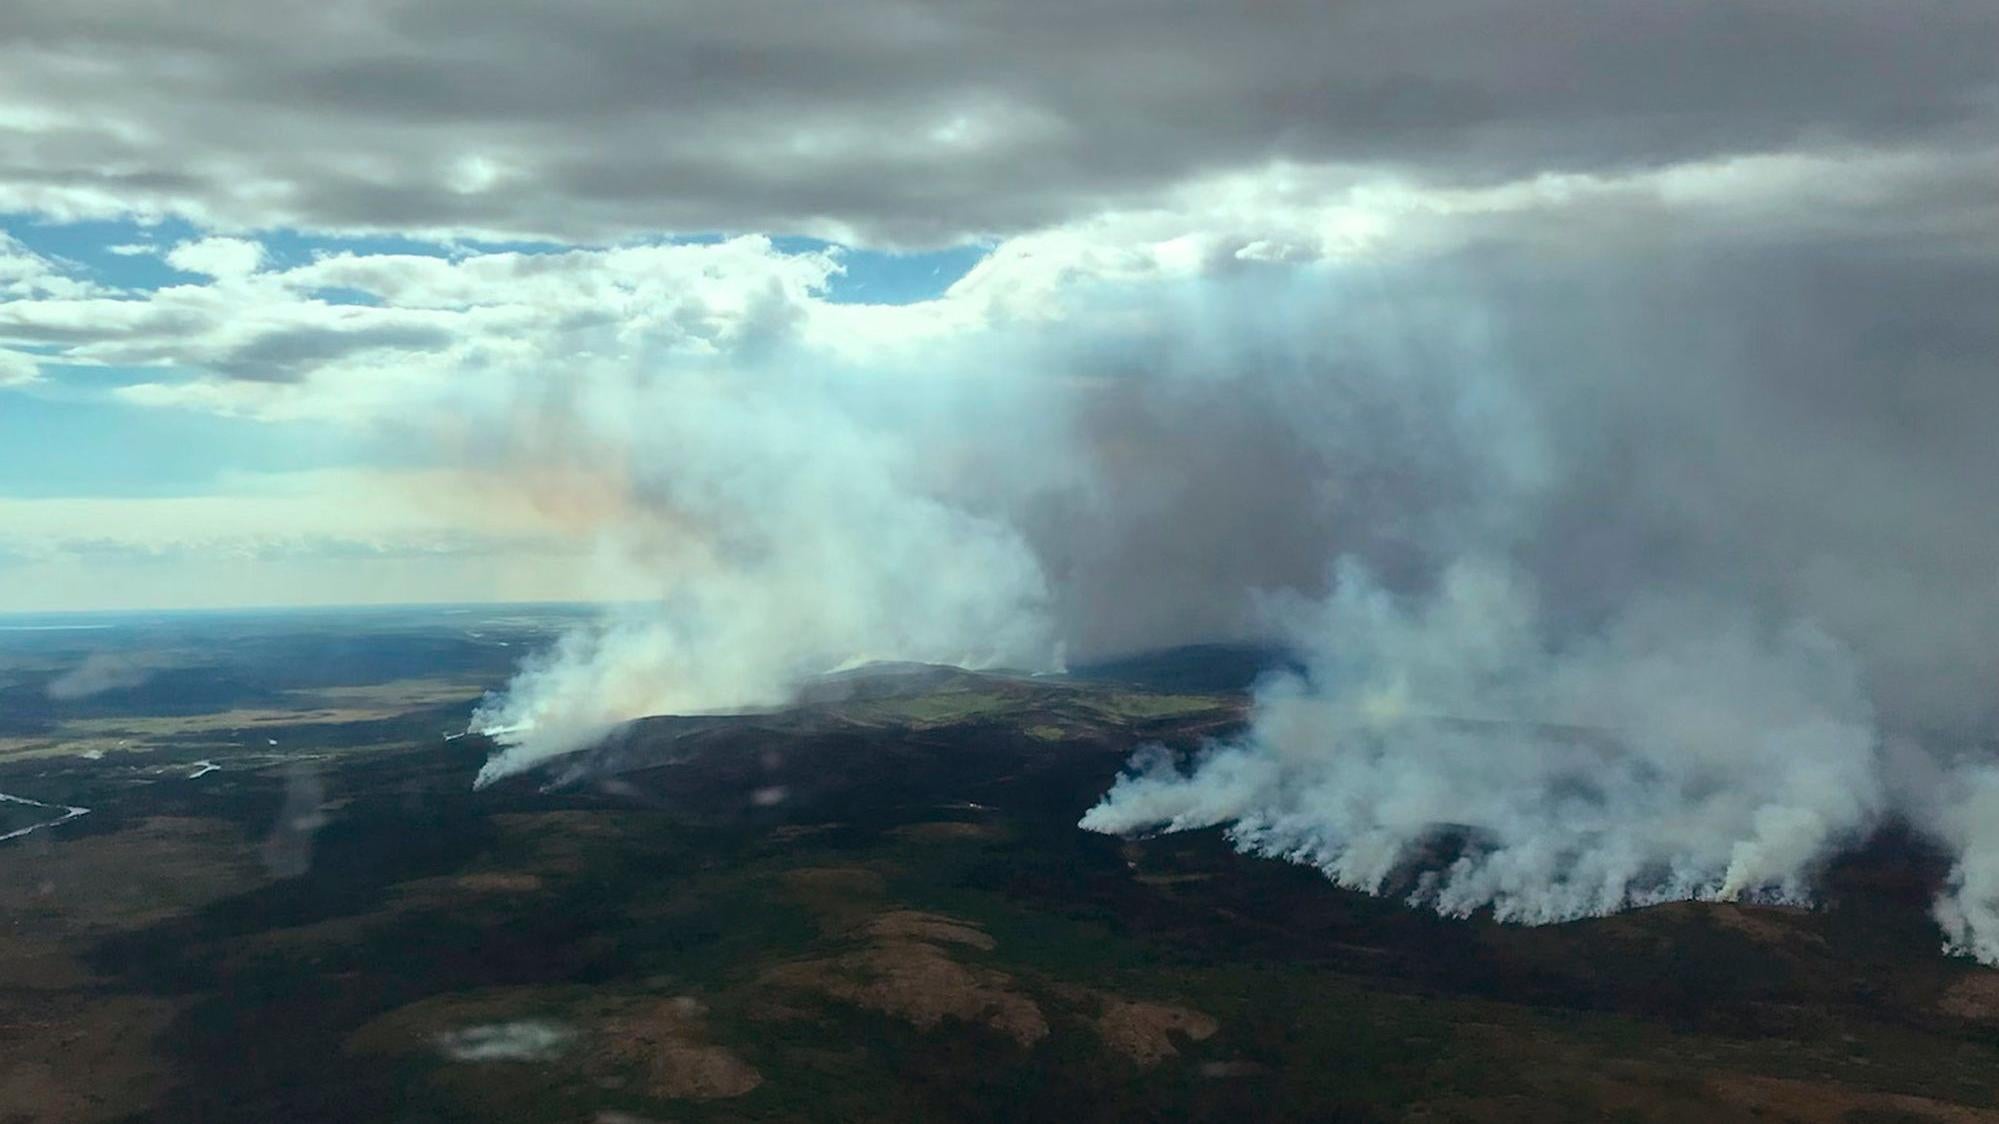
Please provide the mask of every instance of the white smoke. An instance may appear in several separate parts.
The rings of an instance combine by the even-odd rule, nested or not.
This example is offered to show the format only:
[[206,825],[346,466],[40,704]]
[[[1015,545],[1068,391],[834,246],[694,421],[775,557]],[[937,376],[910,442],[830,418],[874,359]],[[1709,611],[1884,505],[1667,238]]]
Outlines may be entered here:
[[[1681,897],[1806,901],[1827,858],[1894,818],[1951,847],[1958,865],[1937,914],[1952,947],[1999,962],[1998,839],[1979,793],[1999,790],[1954,763],[1991,723],[1999,612],[1987,563],[1999,546],[1980,488],[1999,460],[1977,419],[1999,408],[1990,380],[1907,333],[1877,287],[1917,285],[1873,259],[1698,258],[1677,275],[1483,249],[1396,263],[1222,266],[1193,276],[1061,289],[1063,316],[973,314],[949,301],[915,313],[917,347],[832,346],[810,301],[755,314],[712,354],[624,352],[507,396],[489,434],[506,477],[603,545],[607,586],[631,602],[535,659],[474,720],[502,742],[481,783],[585,746],[631,717],[782,705],[805,677],[866,657],[1036,667],[1121,648],[1274,632],[1302,650],[1308,674],[1265,686],[1249,734],[1191,764],[1146,754],[1082,823],[1110,833],[1225,825],[1242,848],[1313,865],[1347,887],[1400,894],[1444,912],[1540,923]],[[1924,308],[1938,333],[1975,333],[1977,286],[1956,286]],[[1913,787],[1882,756],[1899,742],[1944,780]]]
[[525,1062],[549,1060],[560,1056],[576,1038],[575,1031],[566,1026],[541,1020],[516,1020],[507,1022],[471,1026],[437,1034],[434,1040],[439,1050],[451,1060],[465,1062]]
[[1419,862],[1444,826],[1461,832],[1462,852],[1446,865],[1423,870],[1410,900],[1458,916],[1489,906],[1501,920],[1541,923],[1609,912],[1636,904],[1683,898],[1805,899],[1814,863],[1867,829],[1883,808],[1872,719],[1851,661],[1825,636],[1802,626],[1765,630],[1709,606],[1669,601],[1637,605],[1597,633],[1552,648],[1531,597],[1506,570],[1468,561],[1450,569],[1434,595],[1404,603],[1349,567],[1316,617],[1300,625],[1310,678],[1287,677],[1261,691],[1253,732],[1241,743],[1215,748],[1186,774],[1161,754],[1148,755],[1081,822],[1088,829],[1117,833],[1230,824],[1230,836],[1244,850],[1314,865],[1342,886],[1377,893]]
[[76,666],[49,681],[45,689],[48,698],[58,701],[74,701],[110,691],[126,690],[143,685],[153,676],[153,669],[116,652],[92,652]]
[[[1430,430],[1416,433],[1430,465],[1407,491],[1321,542],[1333,576],[1322,591],[1285,584],[1266,603],[1271,632],[1297,645],[1307,673],[1263,685],[1248,733],[1189,762],[1149,749],[1081,823],[1115,834],[1224,825],[1240,849],[1314,866],[1340,884],[1461,916],[1485,909],[1510,922],[1551,922],[1677,898],[1809,901],[1824,862],[1893,818],[1947,847],[1955,863],[1935,910],[1948,948],[1999,964],[1999,772],[1983,750],[1993,722],[1995,525],[1959,483],[1968,465],[1991,460],[1960,423],[1976,351],[1941,352],[1918,333],[1898,337],[1928,358],[1898,362],[1882,341],[1904,314],[1870,298],[1907,279],[1863,277],[1880,262],[1848,262],[1809,282],[1793,263],[1759,262],[1753,279],[1702,273],[1698,289],[1589,270],[1529,269],[1516,291],[1473,298],[1503,328],[1468,370],[1426,383]],[[1333,488],[1419,463],[1396,442],[1355,442],[1338,425],[1320,429]],[[1949,338],[1966,307],[1941,295],[1923,310],[1929,328]],[[1372,363],[1374,386],[1412,393],[1407,362]],[[1410,549],[1399,555],[1368,534],[1387,519]],[[1729,308],[1736,301],[1761,302],[1755,318]]]
[[[1095,650],[1161,634],[1243,629],[1258,585],[1291,576],[1312,585],[1334,534],[1390,552],[1484,517],[1466,505],[1464,479],[1481,477],[1481,495],[1519,474],[1516,449],[1490,441],[1467,468],[1472,432],[1505,431],[1503,398],[1463,384],[1477,346],[1458,309],[1426,301],[1399,308],[1399,322],[1427,336],[1429,357],[1379,379],[1391,340],[1374,333],[1307,337],[1321,291],[1347,281],[1268,274],[1219,287],[1155,284],[1130,294],[1078,293],[1067,320],[1014,322],[860,367],[806,347],[785,315],[716,356],[664,356],[659,370],[634,375],[627,364],[584,365],[552,389],[461,408],[504,416],[489,452],[509,478],[598,538],[608,582],[629,601],[535,657],[471,721],[502,745],[478,775],[481,786],[593,743],[622,721],[650,714],[729,711],[783,704],[806,677],[870,658],[1053,670],[1069,645]],[[1217,558],[1216,542],[1285,524],[1288,545]],[[1211,321],[1239,321],[1223,333],[1202,320],[1161,318],[1151,302],[1200,303]],[[1349,466],[1338,487],[1320,485],[1336,462]],[[1288,341],[1279,353],[1263,354],[1264,339]],[[1358,312],[1380,299],[1351,295]],[[1298,500],[1323,491],[1308,515]],[[1219,450],[1212,466],[1188,460]]]
[[560,456],[618,464],[616,475],[567,476],[557,503],[595,509],[609,572],[648,595],[529,660],[504,692],[478,709],[472,728],[491,734],[504,746],[479,773],[482,785],[594,742],[619,722],[642,715],[743,709],[781,704],[805,677],[870,657],[1045,669],[1057,659],[1043,579],[1033,554],[1012,528],[927,491],[932,474],[909,438],[873,424],[866,399],[845,401],[824,381],[772,369],[747,378],[682,371],[655,384],[582,383],[562,410]]
[[1954,953],[1973,956],[1985,963],[1999,965],[1999,765],[1961,765],[1949,773],[1946,793],[1933,813],[1932,829],[1956,858],[1933,911],[1945,937],[1945,948]]

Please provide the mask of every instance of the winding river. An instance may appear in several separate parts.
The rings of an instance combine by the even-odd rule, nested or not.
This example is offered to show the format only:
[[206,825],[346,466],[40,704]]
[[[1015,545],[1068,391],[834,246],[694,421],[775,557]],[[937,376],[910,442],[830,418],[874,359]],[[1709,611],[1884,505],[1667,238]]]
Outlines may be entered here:
[[62,814],[51,819],[0,834],[0,842],[27,835],[38,830],[55,826],[86,814],[91,810],[81,807],[54,805],[6,793],[0,793],[0,801],[56,810],[61,808]]

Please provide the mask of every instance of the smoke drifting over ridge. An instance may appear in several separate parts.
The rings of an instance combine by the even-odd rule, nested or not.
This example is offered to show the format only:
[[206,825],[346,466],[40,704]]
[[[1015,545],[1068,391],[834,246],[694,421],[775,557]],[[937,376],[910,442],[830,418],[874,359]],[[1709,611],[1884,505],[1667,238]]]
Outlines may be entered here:
[[736,709],[781,704],[800,680],[849,660],[879,657],[1045,669],[1057,658],[1042,577],[1026,545],[1006,524],[940,500],[912,484],[918,451],[840,405],[821,380],[769,370],[748,382],[693,369],[651,388],[616,380],[577,388],[553,430],[577,444],[535,449],[536,458],[612,456],[624,466],[617,477],[555,472],[566,488],[549,501],[588,515],[604,537],[608,567],[621,572],[626,588],[653,585],[654,599],[565,640],[525,666],[505,696],[480,709],[473,725],[497,733],[510,747],[482,770],[480,783],[592,742],[620,721],[645,714]]
[[1456,915],[1491,906],[1500,919],[1542,923],[1607,912],[1629,905],[1691,897],[1805,899],[1814,862],[1864,830],[1884,805],[1871,715],[1845,654],[1827,638],[1803,626],[1766,636],[1728,611],[1680,603],[1646,603],[1557,649],[1544,639],[1542,619],[1510,574],[1469,562],[1455,565],[1434,593],[1405,608],[1356,569],[1343,572],[1332,600],[1297,624],[1313,675],[1269,685],[1261,695],[1254,732],[1245,744],[1216,749],[1187,777],[1157,755],[1146,759],[1083,819],[1083,827],[1109,832],[1231,824],[1230,835],[1244,849],[1315,865],[1343,886],[1380,893],[1444,827],[1464,833],[1462,853],[1438,869],[1423,870],[1410,900]]
[[[621,465],[590,503],[615,563],[663,582],[657,601],[564,642],[479,716],[507,745],[481,779],[516,771],[639,714],[777,704],[803,676],[866,657],[1052,668],[1069,656],[1222,636],[1279,636],[1299,646],[1309,673],[1265,687],[1250,734],[1184,770],[1145,755],[1082,824],[1112,833],[1227,824],[1240,847],[1317,866],[1343,885],[1379,892],[1414,874],[1421,905],[1541,923],[1681,896],[1806,900],[1819,865],[1889,817],[1906,818],[1959,856],[1939,918],[1955,947],[1999,961],[1999,845],[1979,811],[1999,784],[1984,764],[1999,654],[1999,524],[1980,492],[1999,466],[1981,421],[1999,410],[1988,318],[1999,272],[1938,249],[1738,247],[1696,239],[1645,260],[1552,253],[1513,232],[1404,258],[1245,264],[1240,254],[1183,277],[1068,289],[1060,318],[990,316],[909,349],[850,360],[781,325],[756,347],[695,371],[571,380],[561,400],[536,404],[526,465]],[[1422,871],[1443,831],[1463,845],[1449,864]],[[1912,753],[1923,769],[1883,766]]]

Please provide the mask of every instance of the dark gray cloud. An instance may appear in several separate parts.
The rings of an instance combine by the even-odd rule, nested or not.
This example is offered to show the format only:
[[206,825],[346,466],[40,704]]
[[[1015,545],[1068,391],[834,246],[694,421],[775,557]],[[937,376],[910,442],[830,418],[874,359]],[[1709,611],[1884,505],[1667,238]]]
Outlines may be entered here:
[[300,326],[280,329],[254,337],[211,366],[219,373],[235,378],[286,382],[307,376],[313,369],[362,353],[381,351],[435,351],[449,347],[454,338],[451,332],[437,326],[390,324],[352,329]]
[[1999,14],[1982,0],[1903,6],[1860,2],[1645,5],[1546,0],[1529,5],[1274,2],[1248,6],[1130,1],[713,5],[351,2],[316,6],[27,1],[0,17],[0,191],[16,208],[181,210],[225,224],[496,231],[592,238],[666,229],[807,231],[917,244],[1047,225],[1207,173],[1283,160],[1392,167],[1435,182],[1478,183],[1544,172],[1616,172],[1740,154],[1861,147],[1943,151],[1992,146]]

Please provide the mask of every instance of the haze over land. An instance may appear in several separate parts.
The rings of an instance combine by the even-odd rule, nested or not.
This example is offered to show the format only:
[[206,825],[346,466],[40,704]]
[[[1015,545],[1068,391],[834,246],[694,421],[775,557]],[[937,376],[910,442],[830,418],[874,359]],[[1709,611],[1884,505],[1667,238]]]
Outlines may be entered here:
[[1809,899],[1824,862],[1889,821],[1908,820],[1955,863],[1936,915],[1956,948],[1999,960],[1994,684],[1999,681],[1999,450],[1989,434],[1999,403],[1999,21],[1990,4],[1459,7],[1263,5],[1255,12],[1110,3],[963,8],[910,3],[645,16],[619,5],[340,5],[318,14],[28,2],[9,13],[0,76],[0,587],[17,610],[146,602],[602,597],[627,603],[530,662],[478,720],[506,742],[489,776],[588,745],[626,718],[780,704],[807,676],[877,658],[1044,670],[1111,653],[1211,639],[1271,638],[1299,651],[1305,671],[1266,686],[1248,734],[1194,762],[1147,758],[1083,822],[1111,832],[1232,823],[1239,846],[1312,864],[1347,886],[1378,890],[1449,828],[1466,847],[1417,888],[1421,904],[1543,922],[1679,895]]

